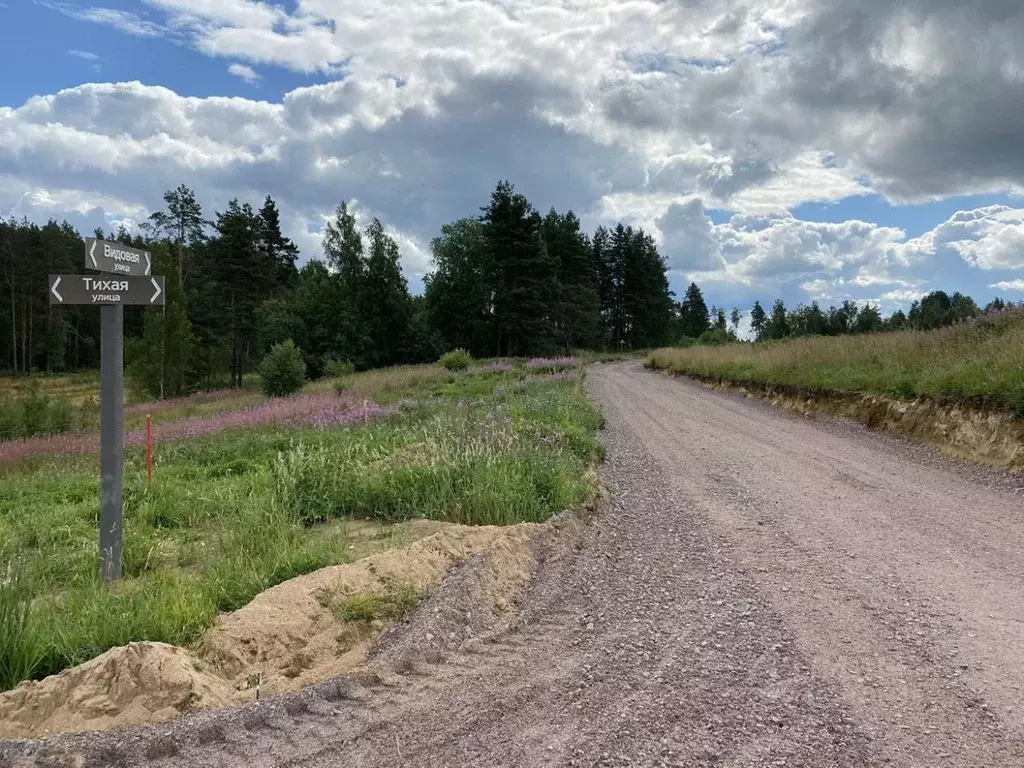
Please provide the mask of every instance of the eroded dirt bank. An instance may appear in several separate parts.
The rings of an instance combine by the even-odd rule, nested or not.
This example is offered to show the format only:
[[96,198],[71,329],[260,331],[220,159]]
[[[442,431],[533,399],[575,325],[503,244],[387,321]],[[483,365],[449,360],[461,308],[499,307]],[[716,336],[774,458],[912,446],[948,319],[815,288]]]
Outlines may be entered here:
[[476,623],[473,565],[444,583],[401,633],[386,634],[375,656],[376,670],[228,711],[196,714],[158,727],[0,746],[0,762],[19,765],[174,766],[489,766],[873,766],[1024,767],[1024,615],[1024,496],[1020,479],[991,470],[972,469],[854,425],[803,419],[752,400],[644,371],[637,363],[592,368],[589,385],[606,410],[608,459],[602,470],[613,504],[584,532],[580,548],[542,554],[538,579],[513,626]]
[[938,448],[948,455],[986,465],[1014,470],[1024,470],[1024,420],[1009,412],[970,404],[924,398],[901,400],[879,395],[856,393],[818,394],[781,386],[741,384],[715,379],[703,379],[706,386],[737,391],[762,398],[773,405],[804,415],[824,414],[856,421],[872,429],[898,436],[907,437]]
[[362,667],[367,654],[386,626],[384,621],[371,617],[342,621],[338,604],[356,598],[370,615],[374,606],[402,594],[408,602],[429,593],[455,565],[482,552],[486,557],[480,586],[489,590],[480,603],[482,609],[504,613],[534,573],[531,540],[550,529],[544,525],[471,527],[424,520],[406,525],[400,539],[411,542],[349,563],[325,568],[269,588],[239,610],[222,615],[197,649],[185,649],[157,642],[139,642],[111,649],[95,659],[37,682],[28,682],[0,695],[0,738],[35,738],[57,733],[76,732],[161,722],[197,710],[243,704],[258,698],[300,689]]

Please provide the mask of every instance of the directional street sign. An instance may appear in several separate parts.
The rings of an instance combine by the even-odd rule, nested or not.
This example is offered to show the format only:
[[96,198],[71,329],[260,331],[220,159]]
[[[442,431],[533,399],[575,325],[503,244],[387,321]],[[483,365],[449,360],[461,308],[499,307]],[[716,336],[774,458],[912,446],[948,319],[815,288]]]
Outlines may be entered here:
[[151,252],[127,246],[117,242],[98,240],[94,238],[85,238],[85,268],[127,276],[150,276],[152,269]]
[[49,305],[123,305],[161,306],[165,304],[164,277],[130,277],[94,275],[49,275]]
[[85,238],[85,267],[105,274],[49,275],[49,305],[98,305],[101,315],[100,364],[100,500],[99,533],[100,575],[107,582],[120,580],[122,572],[123,515],[123,424],[124,418],[123,395],[124,354],[123,345],[124,305],[165,306],[164,277],[152,275],[151,253],[115,242]]

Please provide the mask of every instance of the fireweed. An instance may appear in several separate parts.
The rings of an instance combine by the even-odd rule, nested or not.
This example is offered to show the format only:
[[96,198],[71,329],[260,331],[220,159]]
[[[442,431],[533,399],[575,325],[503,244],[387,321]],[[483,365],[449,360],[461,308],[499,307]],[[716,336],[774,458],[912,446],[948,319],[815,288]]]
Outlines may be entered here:
[[[384,415],[385,411],[373,403],[366,403],[351,396],[327,394],[270,399],[243,409],[187,418],[153,426],[153,440],[157,443],[185,440],[232,430],[256,428],[271,425],[286,426],[337,426],[364,421]],[[11,441],[0,443],[0,464],[7,464],[30,456],[49,455],[59,457],[99,452],[99,435],[94,432],[81,432]],[[145,429],[135,429],[125,433],[124,443],[126,448],[145,446],[146,436]]]

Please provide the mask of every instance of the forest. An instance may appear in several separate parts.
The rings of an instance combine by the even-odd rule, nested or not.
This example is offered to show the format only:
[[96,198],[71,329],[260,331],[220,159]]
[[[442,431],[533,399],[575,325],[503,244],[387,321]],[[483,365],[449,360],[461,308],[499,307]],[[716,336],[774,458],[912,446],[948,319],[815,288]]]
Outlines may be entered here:
[[[443,352],[459,347],[478,357],[568,354],[578,349],[644,349],[668,344],[721,343],[737,340],[743,311],[707,305],[699,286],[691,284],[679,302],[670,290],[666,263],[650,233],[622,224],[587,234],[573,211],[540,213],[509,181],[501,181],[477,215],[444,224],[431,243],[432,264],[423,295],[412,295],[401,269],[399,247],[377,218],[361,229],[344,201],[323,232],[323,251],[300,264],[298,247],[282,233],[278,207],[269,195],[258,209],[236,199],[208,219],[193,190],[183,185],[164,194],[165,208],[152,214],[136,233],[95,231],[96,236],[152,251],[154,274],[165,276],[167,303],[163,309],[125,308],[126,362],[130,382],[153,397],[170,397],[229,384],[238,385],[272,346],[289,338],[300,348],[310,377],[317,378],[334,361],[360,369],[436,360]],[[99,366],[99,312],[88,306],[49,307],[46,288],[47,274],[83,272],[83,237],[66,222],[0,221],[0,369],[16,375],[87,369]],[[802,335],[865,333],[909,327],[934,328],[1012,305],[997,299],[983,310],[969,297],[937,291],[885,319],[876,307],[849,302],[823,311],[816,302],[789,311],[780,299],[767,312],[758,301],[750,311],[751,330],[759,342]]]

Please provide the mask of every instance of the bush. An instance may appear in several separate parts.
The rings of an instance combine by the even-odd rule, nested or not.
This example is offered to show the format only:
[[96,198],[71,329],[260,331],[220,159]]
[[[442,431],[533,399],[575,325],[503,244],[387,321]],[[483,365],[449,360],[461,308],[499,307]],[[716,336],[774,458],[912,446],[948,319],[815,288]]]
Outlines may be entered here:
[[0,440],[12,440],[21,437],[21,430],[22,420],[20,404],[12,398],[0,401]]
[[259,372],[262,390],[268,397],[279,397],[292,394],[300,390],[306,382],[306,366],[300,351],[290,339],[274,346],[264,358],[259,367]]
[[447,370],[455,372],[467,370],[472,361],[472,358],[469,352],[463,349],[456,349],[446,353],[439,358],[439,363]]
[[323,368],[325,375],[330,378],[341,378],[353,374],[355,369],[354,365],[349,360],[338,360],[332,357],[328,357],[325,361]]
[[697,345],[716,346],[732,343],[736,339],[726,329],[720,328],[712,328],[702,333],[697,340]]
[[86,431],[96,431],[99,427],[99,402],[96,396],[94,395],[85,399],[79,408],[78,415],[78,429]]
[[26,393],[22,399],[22,429],[24,436],[29,437],[44,434],[47,426],[47,415],[49,408],[49,399],[41,390],[37,382],[32,380]]
[[48,431],[53,434],[62,434],[71,431],[73,427],[73,410],[70,401],[64,397],[59,397],[52,400],[48,415]]

